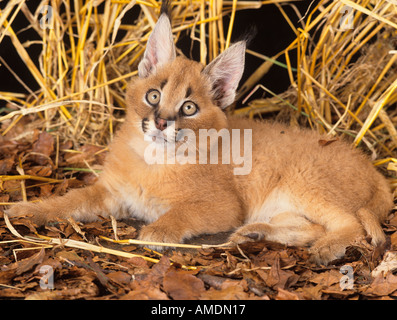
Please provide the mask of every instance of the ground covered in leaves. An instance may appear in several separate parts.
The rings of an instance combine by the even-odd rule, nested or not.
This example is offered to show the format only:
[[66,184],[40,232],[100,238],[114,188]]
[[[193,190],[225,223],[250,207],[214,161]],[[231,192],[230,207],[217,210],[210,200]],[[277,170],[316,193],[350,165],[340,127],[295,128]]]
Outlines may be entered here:
[[[74,221],[54,221],[46,226],[38,228],[27,218],[11,219],[11,224],[23,239],[11,232],[4,219],[5,205],[0,207],[0,299],[7,299],[237,299],[397,299],[397,275],[393,273],[397,266],[397,214],[392,213],[384,226],[388,241],[383,248],[372,248],[365,238],[348,248],[346,256],[326,267],[320,267],[309,263],[307,250],[303,248],[288,247],[271,242],[245,243],[238,248],[213,248],[169,250],[160,254],[137,245],[115,243],[105,239],[135,239],[142,224],[134,220],[114,221],[100,217],[96,222],[84,224]],[[30,202],[41,197],[61,195],[71,189],[93,183],[98,178],[91,170],[100,170],[106,152],[103,148],[87,145],[75,150],[72,142],[60,143],[54,135],[36,130],[28,132],[21,126],[6,137],[0,137],[0,204],[11,203],[27,198]],[[227,233],[216,236],[205,236],[193,239],[191,243],[222,243],[226,241]],[[65,239],[91,244],[94,248],[111,248],[111,252],[66,246]],[[58,240],[58,244],[46,245],[28,241],[28,237],[36,238],[40,236]]]

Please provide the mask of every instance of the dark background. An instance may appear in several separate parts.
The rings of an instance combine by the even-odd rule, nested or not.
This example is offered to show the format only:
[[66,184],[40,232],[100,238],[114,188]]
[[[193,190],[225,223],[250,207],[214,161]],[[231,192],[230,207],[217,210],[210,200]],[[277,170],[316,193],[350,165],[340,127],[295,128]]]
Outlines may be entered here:
[[[238,39],[251,32],[253,25],[256,30],[256,34],[249,44],[249,49],[270,57],[286,48],[296,37],[277,7],[273,5],[263,5],[262,8],[238,11],[236,13],[232,39]],[[0,55],[14,71],[29,87],[33,91],[38,90],[38,85],[15,50],[9,37],[5,36],[0,45]],[[284,91],[289,87],[289,79],[286,69],[274,65],[267,74],[259,82],[278,94]],[[26,93],[26,90],[8,70],[5,66],[0,65],[0,91]],[[21,42],[38,40],[39,38],[34,30],[30,28],[24,29],[30,25],[22,13],[19,13],[12,25]],[[241,85],[264,61],[247,53],[246,58],[246,66]],[[290,18],[295,27],[302,26],[298,23],[299,17],[288,3],[281,6]],[[41,48],[41,44],[33,44],[26,49],[37,66]],[[187,56],[190,52],[191,41],[188,35],[183,35],[177,44]],[[304,15],[312,1],[296,1],[291,3]],[[136,10],[132,10],[124,17],[123,21],[134,21],[138,15],[138,5]],[[38,1],[28,1],[27,4],[32,13],[37,7]],[[193,48],[194,59],[198,59],[198,42]],[[295,68],[296,57],[294,52],[290,52],[291,62]],[[224,18],[224,29],[226,33],[230,16]],[[5,101],[0,101],[0,115],[4,111]],[[7,1],[0,1],[0,9],[4,8]],[[282,55],[278,61],[285,62]]]

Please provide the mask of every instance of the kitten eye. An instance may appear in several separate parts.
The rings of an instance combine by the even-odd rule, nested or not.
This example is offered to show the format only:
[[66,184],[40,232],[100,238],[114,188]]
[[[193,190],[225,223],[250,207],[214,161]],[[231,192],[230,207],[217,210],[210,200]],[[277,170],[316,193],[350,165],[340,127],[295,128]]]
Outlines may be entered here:
[[159,103],[161,95],[159,91],[155,89],[152,89],[148,91],[146,95],[146,99],[149,104],[153,106],[157,105]]
[[180,109],[183,115],[187,116],[191,116],[195,114],[198,110],[198,108],[195,103],[191,102],[192,101],[187,101],[182,105],[181,109]]

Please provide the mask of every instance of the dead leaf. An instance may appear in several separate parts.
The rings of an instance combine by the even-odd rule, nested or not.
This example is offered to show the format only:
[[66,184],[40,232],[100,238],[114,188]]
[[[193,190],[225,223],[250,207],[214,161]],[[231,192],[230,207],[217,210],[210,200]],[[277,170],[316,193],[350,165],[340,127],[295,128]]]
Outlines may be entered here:
[[115,271],[117,272],[112,272],[107,274],[107,277],[113,281],[122,284],[129,284],[131,281],[132,280],[131,275],[128,274],[128,273],[120,271]]
[[[21,226],[25,227],[32,233],[36,233],[37,231],[31,220],[27,218],[21,217],[17,219],[12,220],[14,221],[13,222],[14,227],[19,227]],[[20,228],[16,228],[18,229]]]
[[378,275],[367,290],[363,292],[365,295],[374,296],[386,296],[393,293],[393,292],[397,290],[397,276],[393,275],[392,273],[388,273],[385,278],[383,275]]
[[157,287],[153,286],[149,281],[133,281],[131,285],[132,291],[120,297],[121,300],[169,300],[168,296]]
[[[164,277],[166,273],[170,267],[170,261],[167,256],[163,255],[158,263],[153,266],[148,272],[134,276],[135,280],[130,282],[130,286],[133,291],[121,297],[122,300],[129,299],[139,300],[158,299],[164,300],[165,299],[169,299],[165,293],[160,290],[160,285],[162,284]],[[133,258],[127,260],[140,264],[140,260]]]
[[331,270],[319,273],[317,275],[310,279],[310,283],[311,282],[321,285],[325,287],[328,287],[334,284],[339,283],[341,278],[343,274],[336,270],[332,269]]
[[148,276],[152,283],[157,284],[161,284],[163,281],[164,276],[170,267],[170,261],[168,257],[164,255],[160,259],[159,263],[155,264],[151,269],[151,271]]
[[12,169],[14,165],[14,157],[9,157],[11,158],[5,158],[7,159],[0,160],[0,175],[7,175]]
[[47,177],[51,176],[52,172],[52,167],[47,165],[48,166],[36,166],[30,167],[27,171],[26,169],[26,174],[36,176]]
[[58,300],[64,296],[65,294],[66,293],[61,291],[45,290],[47,291],[37,292],[29,295],[24,299],[27,300]]
[[34,266],[43,262],[45,254],[45,250],[43,247],[38,253],[30,257],[17,262],[16,263],[16,269],[15,273],[16,275],[20,275],[27,271],[31,270]]
[[13,141],[5,139],[6,140],[2,140],[0,144],[0,154],[4,155],[8,155],[13,156],[16,152],[17,146],[18,148],[18,143],[15,141]]
[[339,284],[335,284],[335,285],[325,288],[322,291],[323,293],[331,296],[338,299],[345,299],[350,296],[356,294],[356,291],[351,289],[343,290],[342,289]]
[[162,256],[159,262],[152,267],[148,272],[137,277],[135,281],[131,282],[130,286],[133,291],[120,298],[123,299],[136,299],[140,300],[142,299],[146,300],[151,299],[169,299],[165,293],[160,290],[160,286],[163,282],[164,276],[170,267],[170,261],[168,257]]
[[335,139],[322,139],[318,140],[319,145],[323,147],[327,146],[334,142],[340,140],[337,138],[333,138]]
[[[227,279],[221,287],[220,289],[215,289],[211,287],[210,289],[206,291],[201,295],[200,299],[205,300],[244,300],[249,298],[249,294],[247,294],[246,289],[246,285],[243,284],[243,281],[238,281],[238,283],[232,280]],[[225,283],[228,281],[233,281],[231,282]]]
[[393,214],[395,215],[390,219],[389,224],[397,228],[397,214]]
[[280,288],[278,288],[278,293],[275,299],[278,300],[300,300],[297,294],[288,291]]
[[299,278],[300,277],[293,272],[289,271],[285,271],[280,268],[280,262],[279,255],[275,260],[265,281],[268,286],[272,288],[280,288],[285,289],[297,282]]
[[311,300],[320,300],[322,296],[322,291],[324,287],[325,286],[319,285],[314,286],[310,285],[308,285],[301,288],[299,288],[299,292],[301,292],[304,299]]
[[0,194],[0,202],[8,202],[10,198],[9,194]]
[[39,155],[35,155],[32,157],[35,162],[41,165],[46,165],[49,161],[51,162],[50,156],[54,149],[54,137],[50,134],[44,131],[39,134],[38,139],[33,145],[33,148],[32,152]]
[[83,232],[77,222],[71,217],[70,217],[67,219],[74,231],[78,233],[86,242],[87,240],[85,234],[85,232]]
[[40,188],[40,197],[49,197],[53,194],[52,190],[53,192],[53,185],[49,184],[44,184],[46,185],[41,185]]
[[198,299],[201,294],[205,292],[204,284],[202,280],[188,273],[186,273],[180,270],[172,270],[167,272],[164,278],[163,285],[164,290],[175,300],[189,300]]
[[[209,286],[219,290],[220,288],[221,290],[222,285],[227,279],[223,277],[206,274],[199,274],[197,277],[201,279],[205,284],[209,285]],[[237,280],[236,282],[238,282]]]
[[[11,284],[13,279],[16,275],[16,266],[13,267],[13,265],[9,265],[4,271],[4,269],[0,271],[0,283],[6,285],[7,285]],[[1,289],[0,291],[0,297],[1,295]]]
[[56,253],[56,257],[60,259],[61,261],[65,261],[73,264],[73,262],[80,261],[78,262],[82,262],[85,260],[77,254],[74,250],[63,250]]
[[149,268],[147,261],[140,257],[138,257],[128,258],[127,262],[136,267]]
[[99,147],[94,145],[85,145],[80,148],[79,153],[70,153],[66,154],[64,158],[67,164],[72,164],[76,166],[77,167],[81,166],[82,167],[86,167],[85,161],[89,163],[91,163],[98,159],[96,157],[96,153],[97,153],[103,150],[103,147]]
[[[0,297],[2,298],[13,299],[20,298],[24,298],[26,294],[22,291],[20,289],[8,288],[1,288],[0,286]],[[1,271],[0,274],[1,276]]]

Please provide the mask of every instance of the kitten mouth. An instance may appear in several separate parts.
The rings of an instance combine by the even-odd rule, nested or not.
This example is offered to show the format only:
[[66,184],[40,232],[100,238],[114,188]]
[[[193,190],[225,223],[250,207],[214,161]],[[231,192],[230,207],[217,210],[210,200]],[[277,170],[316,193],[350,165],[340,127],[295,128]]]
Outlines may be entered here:
[[[162,144],[167,143],[167,144],[180,142],[181,138],[181,129],[179,128],[171,130],[160,130],[156,128],[152,128],[150,124],[150,120],[147,118],[143,118],[141,122],[141,126],[145,141],[158,143]],[[172,120],[167,123],[167,129],[169,129],[175,124]]]
[[146,141],[150,141],[163,143],[164,142],[168,142],[168,141],[165,135],[162,131],[158,130],[149,130],[149,119],[147,118],[143,118],[141,123],[142,129],[142,131],[144,135],[144,140]]

